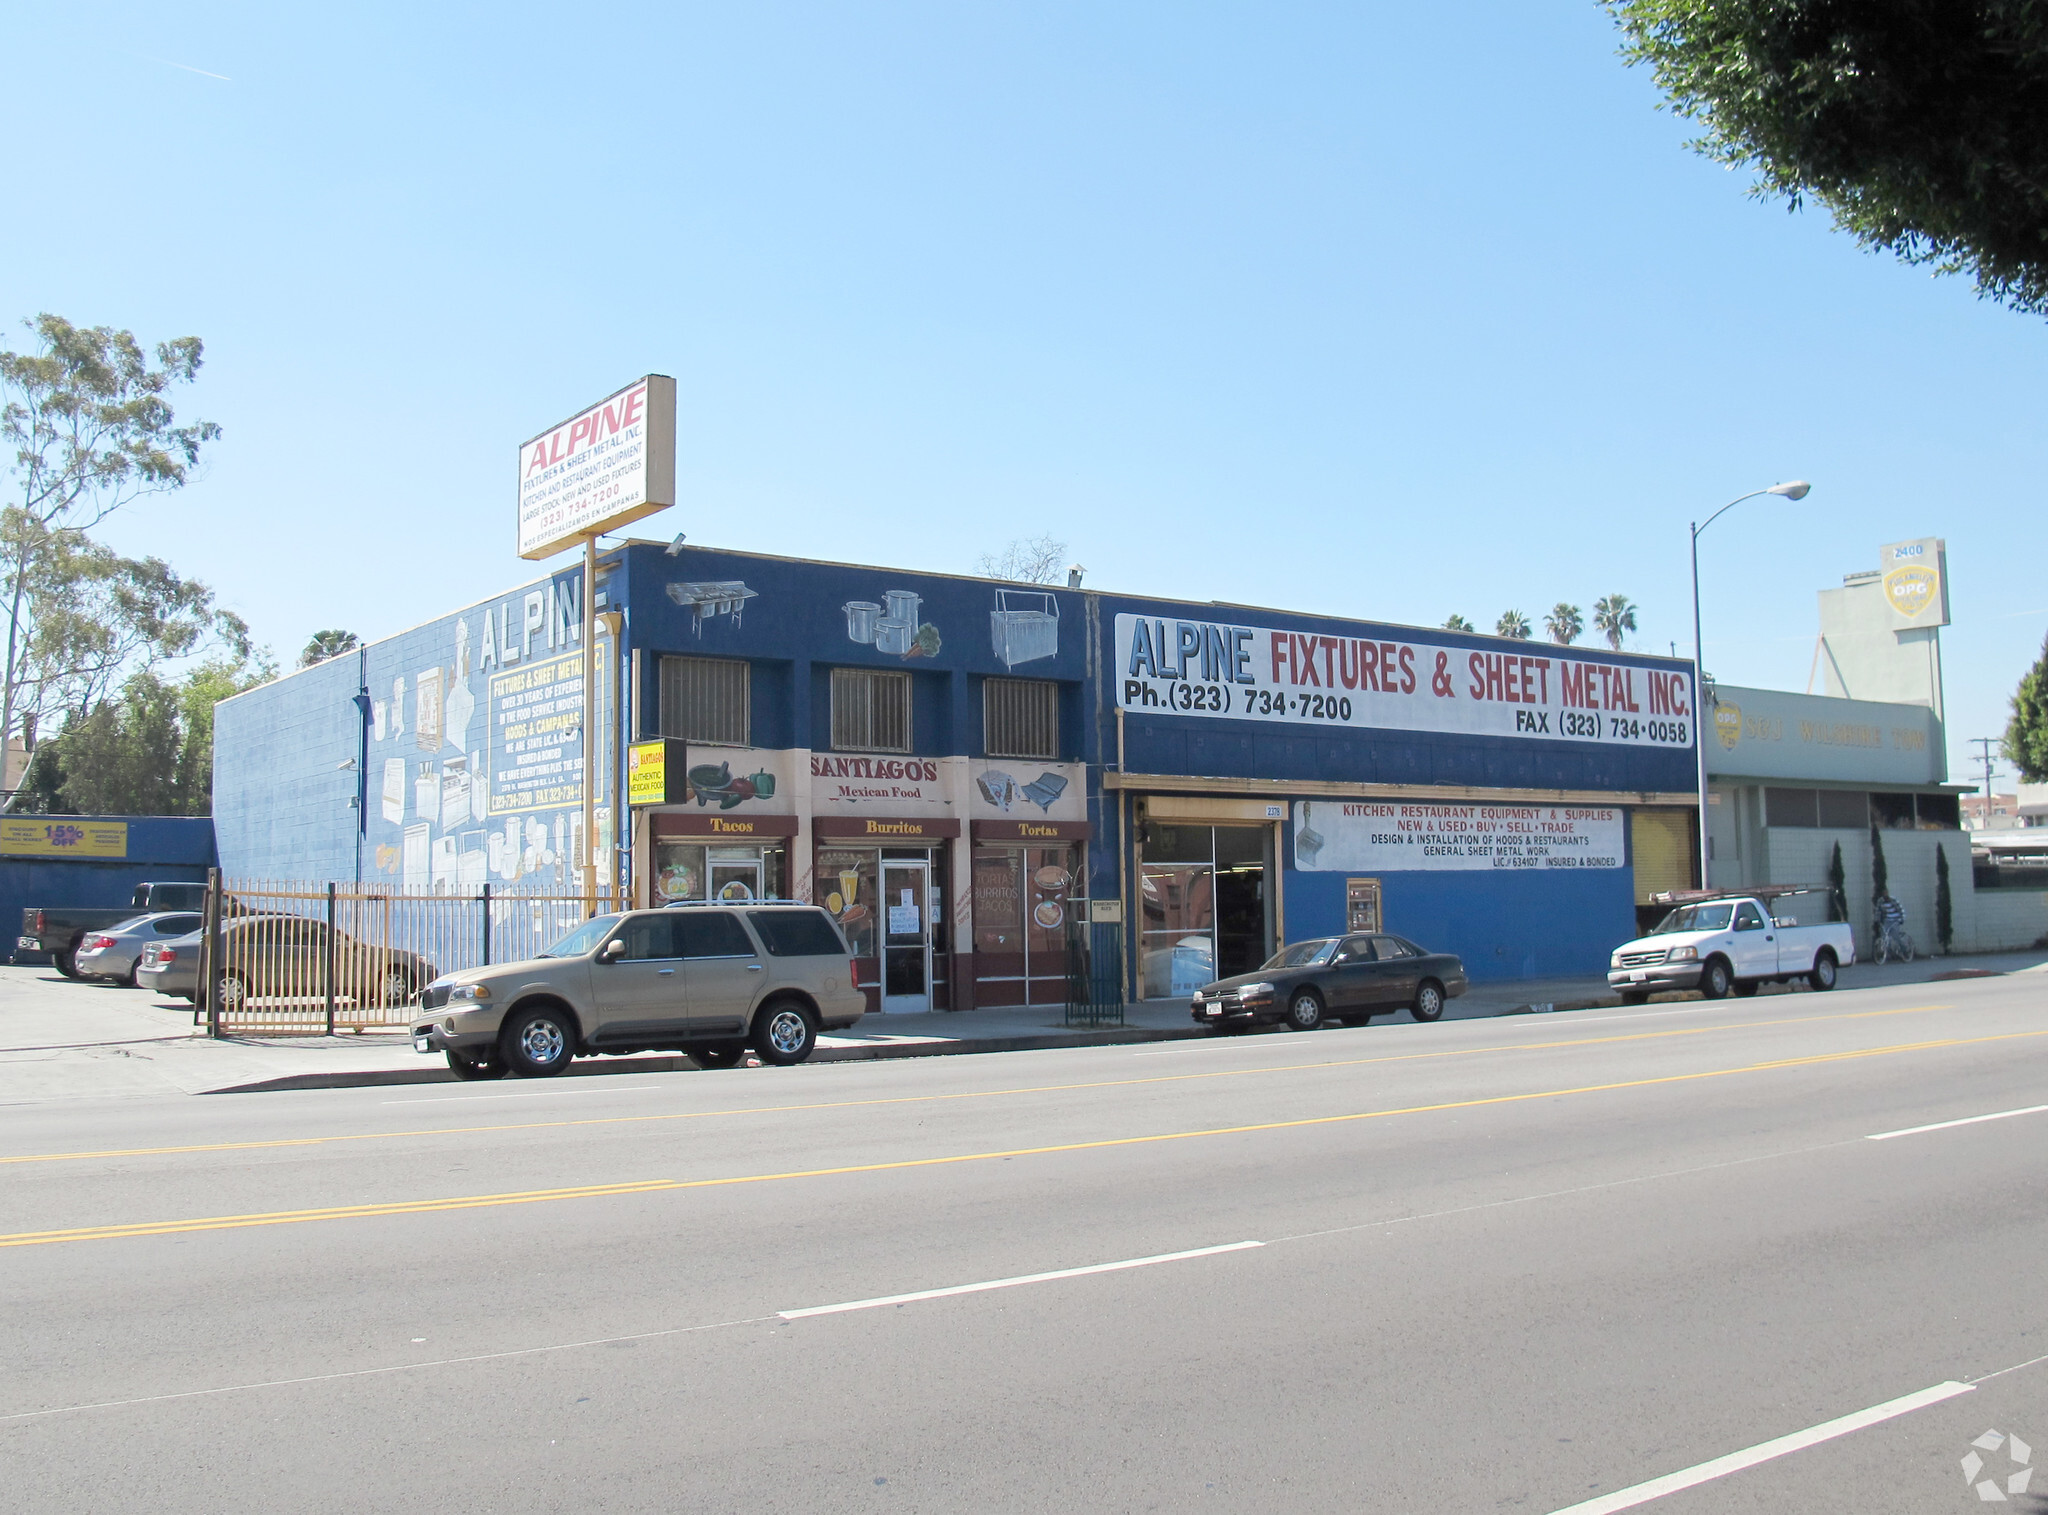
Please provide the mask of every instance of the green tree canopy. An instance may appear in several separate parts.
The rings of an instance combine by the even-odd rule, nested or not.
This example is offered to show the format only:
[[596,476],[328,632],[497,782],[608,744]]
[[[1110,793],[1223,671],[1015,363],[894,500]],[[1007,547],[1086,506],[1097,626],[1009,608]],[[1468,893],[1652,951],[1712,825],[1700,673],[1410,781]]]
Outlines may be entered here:
[[1602,597],[1594,603],[1593,627],[1605,637],[1612,649],[1619,651],[1626,636],[1637,629],[1636,608],[1625,594],[1616,593]]
[[316,631],[300,654],[299,666],[305,668],[356,649],[360,641],[354,632],[338,629]]
[[193,336],[158,345],[153,368],[133,334],[105,327],[81,328],[48,313],[30,323],[40,351],[0,351],[0,443],[13,450],[8,467],[20,492],[0,512],[0,611],[5,611],[4,647],[0,647],[0,741],[17,736],[33,748],[36,731],[60,710],[82,715],[120,679],[160,657],[189,653],[207,629],[220,629],[247,648],[238,620],[219,621],[203,586],[181,579],[158,559],[125,560],[85,535],[110,514],[143,495],[182,487],[219,428],[209,421],[179,424],[167,396],[174,385],[191,382],[201,365],[202,343]]
[[2019,769],[2022,778],[2029,783],[2048,782],[2048,638],[2044,638],[2042,656],[2022,678],[2011,701],[2012,714],[2001,745],[2004,756]]
[[1650,67],[1673,112],[1703,128],[1691,146],[1717,162],[1753,173],[1752,194],[1798,207],[1811,198],[1865,247],[1972,278],[1980,295],[2026,312],[2048,312],[2048,17],[2037,0],[1602,0],[1625,34],[1624,58]]
[[1471,632],[1475,629],[1472,623],[1460,614],[1452,614],[1442,625],[1442,629],[1461,632]]
[[1495,634],[1502,637],[1527,641],[1532,635],[1532,629],[1526,616],[1518,610],[1510,609],[1503,612],[1496,623]]
[[268,658],[215,656],[188,669],[181,678],[167,679],[148,669],[130,675],[115,695],[67,722],[61,732],[37,747],[17,807],[26,811],[77,814],[210,815],[214,708],[222,700],[276,676]]
[[1552,641],[1560,645],[1570,645],[1583,632],[1583,617],[1578,606],[1561,601],[1557,603],[1545,618],[1546,633]]

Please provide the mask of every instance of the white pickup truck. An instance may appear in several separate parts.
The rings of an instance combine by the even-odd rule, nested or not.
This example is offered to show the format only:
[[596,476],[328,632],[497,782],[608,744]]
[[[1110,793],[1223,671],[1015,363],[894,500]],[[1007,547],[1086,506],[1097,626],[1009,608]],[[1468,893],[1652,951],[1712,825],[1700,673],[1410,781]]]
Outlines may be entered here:
[[1805,979],[1816,992],[1835,988],[1839,968],[1855,961],[1854,935],[1846,922],[1799,924],[1799,913],[1826,915],[1827,890],[1774,887],[1766,891],[1718,893],[1687,892],[1668,897],[1674,907],[1649,935],[1623,944],[1612,953],[1608,981],[1627,1004],[1642,1004],[1652,992],[1696,988],[1708,999],[1754,994],[1763,983]]

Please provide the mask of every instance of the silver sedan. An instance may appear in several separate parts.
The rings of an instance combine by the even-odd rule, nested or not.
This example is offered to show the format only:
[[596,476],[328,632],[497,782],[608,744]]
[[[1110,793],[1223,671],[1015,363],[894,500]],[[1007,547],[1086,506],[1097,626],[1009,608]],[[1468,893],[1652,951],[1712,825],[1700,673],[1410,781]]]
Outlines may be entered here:
[[78,976],[133,986],[137,985],[137,968],[143,952],[149,944],[197,931],[203,921],[198,911],[145,913],[104,929],[86,932],[74,954]]

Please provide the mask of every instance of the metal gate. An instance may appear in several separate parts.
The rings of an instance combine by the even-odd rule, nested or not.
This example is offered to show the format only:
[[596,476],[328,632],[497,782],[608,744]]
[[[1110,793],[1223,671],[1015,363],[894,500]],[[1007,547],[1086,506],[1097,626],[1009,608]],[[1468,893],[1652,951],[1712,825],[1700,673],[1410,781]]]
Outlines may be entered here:
[[[211,1035],[313,1035],[407,1026],[419,991],[441,973],[534,956],[577,926],[589,913],[583,896],[494,891],[488,884],[475,894],[252,880],[222,881],[217,871],[210,881],[196,990]],[[615,908],[609,896],[599,897],[599,912]]]
[[1120,924],[1072,921],[1067,932],[1067,999],[1064,1023],[1070,1026],[1123,1025],[1125,1021],[1123,981],[1123,928]]

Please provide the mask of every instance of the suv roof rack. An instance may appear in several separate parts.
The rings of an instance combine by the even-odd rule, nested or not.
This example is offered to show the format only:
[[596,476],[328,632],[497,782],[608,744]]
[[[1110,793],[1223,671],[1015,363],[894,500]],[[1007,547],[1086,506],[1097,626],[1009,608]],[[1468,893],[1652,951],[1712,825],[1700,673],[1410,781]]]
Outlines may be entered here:
[[659,908],[668,909],[750,905],[800,905],[818,909],[814,902],[778,897],[763,897],[743,899],[674,900]]

